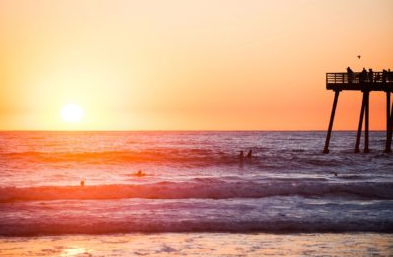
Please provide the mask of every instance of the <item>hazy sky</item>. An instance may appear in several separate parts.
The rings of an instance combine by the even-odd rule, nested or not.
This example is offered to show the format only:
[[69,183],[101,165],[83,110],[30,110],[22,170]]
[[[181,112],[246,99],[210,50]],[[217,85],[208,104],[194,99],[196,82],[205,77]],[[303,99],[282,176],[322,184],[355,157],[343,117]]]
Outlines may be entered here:
[[[393,67],[393,0],[387,0],[239,0],[157,1],[83,0],[0,0],[0,129],[31,130],[65,129],[112,130],[167,129],[266,130],[327,129],[334,92],[325,90],[325,72],[345,71],[348,65],[356,71],[364,67],[379,70]],[[335,129],[356,129],[361,97],[360,93],[343,93],[340,98]],[[383,93],[371,93],[370,129],[385,129],[385,99]],[[86,116],[80,123],[69,124],[61,119],[60,109],[68,103],[76,103],[85,110]]]

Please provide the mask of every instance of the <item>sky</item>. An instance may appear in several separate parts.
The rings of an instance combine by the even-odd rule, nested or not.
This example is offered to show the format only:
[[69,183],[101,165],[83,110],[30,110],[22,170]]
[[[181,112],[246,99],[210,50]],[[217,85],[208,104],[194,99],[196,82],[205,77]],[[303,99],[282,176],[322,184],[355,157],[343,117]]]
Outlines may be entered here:
[[[0,0],[0,130],[327,130],[334,93],[325,89],[325,72],[345,72],[348,65],[356,72],[365,67],[377,71],[393,67],[393,0],[200,0],[196,1],[178,0],[149,0],[143,1],[109,0]],[[345,92],[340,95],[334,128],[338,130],[357,130],[361,99],[361,93]],[[370,129],[386,129],[385,93],[372,93],[370,97]],[[85,112],[84,118],[78,122],[68,122],[60,115],[62,107],[71,103],[79,105]]]

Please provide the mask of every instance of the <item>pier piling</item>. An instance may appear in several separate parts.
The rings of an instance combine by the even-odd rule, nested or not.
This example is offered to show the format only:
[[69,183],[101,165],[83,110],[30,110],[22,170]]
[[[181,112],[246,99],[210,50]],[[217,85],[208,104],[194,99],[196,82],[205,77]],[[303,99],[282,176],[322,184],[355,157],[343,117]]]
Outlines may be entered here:
[[329,153],[329,148],[328,150],[331,134],[333,126],[336,109],[337,104],[340,91],[338,90],[334,92],[336,93],[335,94],[332,108],[330,120],[329,124],[328,131],[325,143],[325,145],[323,153]]
[[[392,121],[390,109],[390,95],[391,93],[387,91],[386,94],[386,143],[384,152],[386,153],[390,153],[391,151],[391,143],[392,125]],[[393,111],[393,104],[392,106],[392,113]]]
[[391,150],[391,149],[393,125],[393,102],[390,113],[390,117],[389,115],[387,122],[388,123],[387,128],[387,136],[385,150],[384,152],[389,153],[393,152]]
[[364,91],[366,92],[363,92],[365,99],[365,126],[364,149],[364,153],[369,153],[369,91]]
[[363,123],[364,112],[365,104],[365,96],[363,93],[362,102],[360,113],[359,122],[358,127],[356,140],[355,147],[355,153],[359,153],[360,151],[359,147],[360,145],[361,132]]

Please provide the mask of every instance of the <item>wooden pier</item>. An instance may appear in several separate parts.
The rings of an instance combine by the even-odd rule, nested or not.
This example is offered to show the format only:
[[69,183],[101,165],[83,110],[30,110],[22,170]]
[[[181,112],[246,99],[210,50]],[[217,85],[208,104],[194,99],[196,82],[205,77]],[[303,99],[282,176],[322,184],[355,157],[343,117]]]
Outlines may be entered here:
[[355,153],[359,153],[360,140],[362,131],[363,121],[364,119],[364,152],[369,153],[369,96],[371,91],[378,91],[385,92],[386,96],[386,143],[384,152],[389,153],[391,152],[393,121],[393,104],[390,103],[391,94],[393,91],[393,76],[392,72],[388,72],[384,71],[385,72],[359,73],[326,73],[326,89],[334,91],[334,98],[325,145],[323,153],[329,153],[329,144],[334,121],[335,113],[340,92],[345,90],[362,92],[363,95],[361,108],[355,145]]

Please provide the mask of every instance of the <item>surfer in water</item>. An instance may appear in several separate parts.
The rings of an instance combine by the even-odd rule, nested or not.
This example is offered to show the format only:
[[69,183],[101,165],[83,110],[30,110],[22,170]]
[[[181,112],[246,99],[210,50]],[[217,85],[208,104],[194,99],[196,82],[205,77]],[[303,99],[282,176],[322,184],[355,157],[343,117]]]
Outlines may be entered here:
[[252,156],[252,149],[251,149],[248,151],[247,158],[251,158]]
[[239,154],[239,159],[242,160],[243,160],[244,156],[244,153],[242,149]]
[[134,175],[138,177],[141,177],[147,175],[141,170],[137,170],[139,171],[134,174]]
[[85,184],[85,181],[83,177],[82,180],[80,182],[80,186],[82,186],[82,188]]

